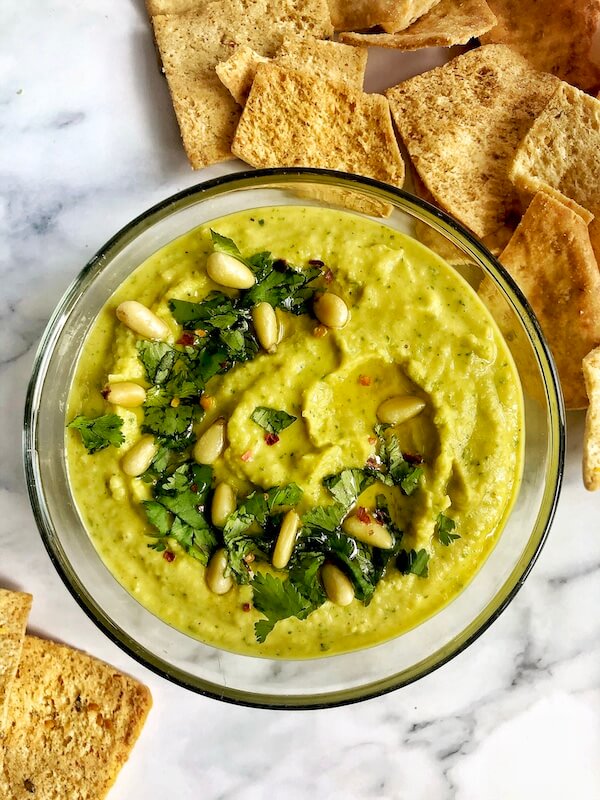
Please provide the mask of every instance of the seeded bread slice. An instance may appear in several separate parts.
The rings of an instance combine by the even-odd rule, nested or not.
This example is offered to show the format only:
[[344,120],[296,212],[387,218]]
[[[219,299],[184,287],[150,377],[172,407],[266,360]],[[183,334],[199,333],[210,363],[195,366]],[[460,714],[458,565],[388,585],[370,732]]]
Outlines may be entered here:
[[216,65],[228,58],[239,45],[246,45],[264,56],[273,56],[287,34],[306,33],[325,38],[333,34],[326,0],[219,0],[187,13],[171,15],[157,15],[152,18],[156,39],[186,151],[191,164],[196,169],[231,158],[231,143],[239,116],[239,107],[217,76]]
[[0,738],[5,728],[7,709],[10,692],[21,656],[27,622],[32,602],[32,596],[24,593],[0,589]]
[[104,798],[126,760],[141,730],[151,705],[151,695],[146,687],[108,665],[69,647],[33,637],[26,637],[22,653],[22,658],[9,700],[3,767],[0,773],[0,796],[17,800],[57,800],[100,800]]

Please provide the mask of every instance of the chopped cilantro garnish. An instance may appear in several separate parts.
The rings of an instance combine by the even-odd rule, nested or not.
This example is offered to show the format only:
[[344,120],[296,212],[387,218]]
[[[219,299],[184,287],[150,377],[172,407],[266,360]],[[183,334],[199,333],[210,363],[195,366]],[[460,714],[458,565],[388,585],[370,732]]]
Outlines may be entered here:
[[258,611],[265,615],[266,619],[258,621],[255,625],[255,634],[258,642],[263,643],[271,632],[278,621],[291,617],[305,619],[313,608],[311,604],[288,579],[282,581],[270,574],[262,574],[258,573],[252,581],[253,595],[253,604]]
[[288,414],[286,411],[260,406],[255,408],[251,415],[251,420],[268,432],[278,434],[296,421],[298,417]]
[[178,407],[164,406],[166,407],[154,406],[145,408],[144,422],[141,430],[155,435],[163,445],[169,448],[179,450],[186,448],[193,440],[193,421],[202,414],[202,410],[199,406],[179,405]]
[[418,551],[411,549],[410,551],[402,550],[399,553],[396,561],[396,565],[399,571],[403,574],[407,574],[411,573],[421,577],[428,577],[428,571],[429,553],[424,548]]
[[435,533],[442,544],[448,546],[457,539],[461,538],[460,535],[453,533],[456,526],[455,521],[441,513],[437,517],[435,528]]
[[363,491],[375,481],[374,477],[358,467],[344,470],[338,474],[329,476],[323,480],[323,483],[333,496],[337,502],[347,509],[352,506]]
[[83,443],[89,453],[93,454],[111,445],[118,447],[123,443],[124,439],[122,431],[123,419],[115,414],[108,414],[92,418],[81,415],[77,416],[66,426],[79,431]]
[[385,432],[389,426],[378,424],[374,429],[379,442],[378,455],[382,465],[382,470],[371,467],[366,467],[366,472],[387,485],[398,486],[405,495],[411,495],[418,487],[422,476],[424,472],[423,468],[406,460],[402,452],[397,438],[393,433],[386,437]]

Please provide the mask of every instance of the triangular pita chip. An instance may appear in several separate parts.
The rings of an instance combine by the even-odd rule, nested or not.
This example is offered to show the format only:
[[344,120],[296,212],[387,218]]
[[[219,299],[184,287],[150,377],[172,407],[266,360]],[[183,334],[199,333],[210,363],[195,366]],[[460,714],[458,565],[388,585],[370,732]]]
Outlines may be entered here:
[[583,473],[585,487],[590,491],[600,490],[600,346],[589,353],[583,360],[583,371],[589,403],[586,419],[584,436]]
[[4,760],[0,776],[0,796],[23,800],[32,796],[45,800],[63,800],[74,798],[101,800],[106,794],[126,760],[143,726],[152,702],[148,688],[114,668],[83,653],[62,645],[26,636],[21,660],[9,701]]
[[251,91],[234,138],[232,149],[235,155],[255,167],[305,166],[335,169],[367,176],[398,186],[403,184],[404,166],[393,131],[387,99],[380,95],[363,93],[343,83],[317,78],[309,73],[284,68],[273,63],[259,66]]
[[24,593],[0,589],[0,741],[5,727],[7,708],[10,692],[21,656],[27,621],[32,603],[32,596]]
[[584,356],[600,342],[600,273],[592,248],[586,224],[578,214],[546,193],[540,192],[535,196],[508,245],[500,256],[500,261],[510,273],[530,303],[539,321],[556,363],[567,408],[572,409],[586,407],[587,400],[581,364]]
[[555,77],[532,70],[524,59],[505,45],[490,45],[467,52],[445,65],[411,79],[387,91],[394,120],[419,175],[437,203],[481,237],[495,232],[509,221],[520,208],[519,197],[509,178],[508,172],[519,144],[559,83]]
[[376,26],[381,26],[385,31],[393,33],[405,29],[435,6],[441,0],[329,0],[332,22],[336,30],[347,31],[366,29]]
[[339,37],[340,41],[355,45],[376,46],[408,51],[429,47],[447,47],[464,44],[488,31],[495,24],[496,19],[485,0],[442,0],[429,11],[406,29],[393,34],[366,32],[368,33],[342,32]]
[[501,43],[509,45],[522,55],[537,69],[551,73],[566,81],[586,90],[592,90],[600,86],[600,65],[594,63],[591,59],[595,33],[600,23],[600,0],[487,0],[498,20],[498,24],[482,37],[482,43]]
[[237,46],[245,44],[264,56],[273,56],[286,35],[305,32],[324,37],[331,36],[332,30],[326,0],[217,0],[194,11],[173,15],[157,15],[152,18],[156,39],[188,158],[195,169],[231,158],[231,143],[239,115],[239,107],[217,76],[215,68],[219,62],[227,60]]
[[520,190],[532,194],[541,189],[556,190],[600,217],[600,101],[562,82],[523,140],[516,153],[511,169],[511,177]]

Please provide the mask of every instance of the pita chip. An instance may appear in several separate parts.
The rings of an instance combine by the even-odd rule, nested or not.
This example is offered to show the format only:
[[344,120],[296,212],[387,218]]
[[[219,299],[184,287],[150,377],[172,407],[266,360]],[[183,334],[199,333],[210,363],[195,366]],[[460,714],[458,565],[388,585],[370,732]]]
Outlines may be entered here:
[[376,26],[382,27],[384,31],[392,33],[405,29],[435,6],[441,0],[329,0],[331,19],[336,30],[347,31],[366,29]]
[[589,351],[600,343],[600,273],[591,244],[587,225],[578,213],[544,192],[539,192],[534,198],[509,243],[500,256],[500,261],[510,273],[529,301],[539,321],[556,363],[567,408],[574,409],[588,406],[581,361]]
[[600,490],[600,347],[597,347],[584,357],[582,366],[589,403],[586,418],[584,437],[583,468],[584,486],[590,491]]
[[509,170],[519,145],[537,115],[546,105],[559,83],[557,78],[531,69],[526,60],[504,45],[489,45],[465,53],[442,66],[406,81],[387,91],[394,121],[419,175],[438,205],[456,217],[481,238],[495,233],[520,211],[519,196],[509,177]]
[[5,728],[7,710],[10,693],[20,660],[25,634],[26,626],[32,602],[32,596],[24,593],[0,589],[0,741]]
[[339,37],[340,41],[355,45],[376,46],[409,51],[429,47],[448,47],[467,43],[472,39],[480,36],[494,26],[496,19],[485,0],[441,0],[428,12],[407,28],[393,34],[366,32],[368,33],[342,32]]
[[487,0],[498,21],[494,27],[482,37],[482,43],[500,43],[509,45],[527,59],[534,68],[551,73],[565,81],[585,90],[594,91],[600,84],[600,65],[591,61],[595,34],[600,24],[600,0],[506,0]]
[[241,45],[234,52],[229,59],[216,65],[216,72],[221,82],[229,91],[237,103],[242,106],[246,103],[259,64],[268,63],[270,59],[262,56],[246,45]]

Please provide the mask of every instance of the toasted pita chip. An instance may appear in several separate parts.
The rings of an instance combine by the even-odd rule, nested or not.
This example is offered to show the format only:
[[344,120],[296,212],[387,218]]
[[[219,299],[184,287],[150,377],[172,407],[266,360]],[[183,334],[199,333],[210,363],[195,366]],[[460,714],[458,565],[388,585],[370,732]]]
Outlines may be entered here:
[[85,654],[65,646],[32,637],[26,637],[17,674],[10,697],[5,742],[5,755],[0,778],[0,790],[4,789],[2,796],[22,800],[34,795],[42,800],[75,799],[102,800],[126,760],[143,726],[152,702],[148,689],[134,679],[119,673],[116,669]]
[[223,84],[229,91],[237,103],[241,106],[245,104],[253,82],[259,64],[268,63],[269,59],[260,55],[248,46],[242,45],[237,48],[229,59],[216,65],[216,73]]
[[595,258],[586,224],[577,213],[543,191],[535,196],[508,245],[500,256],[500,261],[511,274],[529,301],[538,319],[556,362],[567,409],[585,408],[587,400],[581,364],[583,357],[600,342],[600,272]]
[[589,405],[586,418],[584,437],[583,468],[584,486],[590,491],[600,490],[600,347],[597,347],[584,357],[582,365]]
[[[32,595],[0,589],[0,741],[5,728],[8,703],[10,692],[17,670],[25,637],[25,632],[32,601]],[[2,757],[0,752],[0,762]]]
[[562,82],[523,140],[517,151],[509,174],[517,187],[530,195],[542,189],[552,192],[558,191],[595,215],[600,215],[600,101]]
[[495,24],[496,19],[485,0],[441,0],[430,11],[404,30],[391,34],[344,32],[339,35],[340,41],[354,45],[377,46],[408,51],[429,47],[449,47],[455,45],[464,44],[488,31]]
[[212,0],[146,0],[146,7],[149,15],[154,16],[160,14],[177,14],[184,13],[191,10],[196,10],[208,4]]
[[419,175],[440,206],[455,216],[480,237],[494,233],[520,210],[519,198],[507,174],[517,148],[535,117],[546,104],[559,82],[552,76],[532,70],[524,59],[504,45],[489,45],[467,52],[445,65],[411,79],[387,91],[394,120]]
[[329,0],[331,17],[335,30],[350,31],[370,28],[376,26],[380,26],[386,31],[392,33],[405,29],[435,6],[441,0]]
[[264,56],[273,56],[286,35],[305,32],[324,37],[330,36],[332,32],[326,0],[219,0],[194,11],[176,15],[158,15],[153,17],[154,30],[186,151],[193,167],[198,168],[231,158],[231,143],[239,115],[239,107],[220,81],[215,70],[217,63],[227,60],[237,46],[245,44]]
[[551,73],[566,81],[586,90],[595,90],[600,84],[600,66],[593,63],[590,57],[595,33],[600,23],[600,0],[530,0],[526,3],[521,0],[487,0],[499,23],[482,37],[482,43],[501,43],[509,45],[526,58],[534,68]]
[[404,177],[404,166],[393,131],[388,104],[383,96],[365,94],[343,83],[315,77],[309,73],[284,68],[276,64],[260,65],[234,139],[232,149],[235,155],[255,167],[307,166],[335,169],[372,177],[401,187]]

